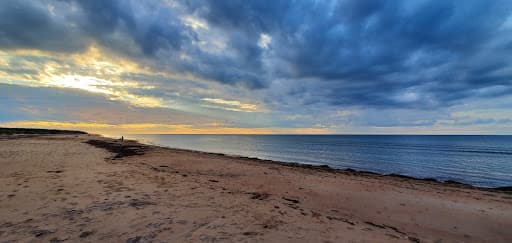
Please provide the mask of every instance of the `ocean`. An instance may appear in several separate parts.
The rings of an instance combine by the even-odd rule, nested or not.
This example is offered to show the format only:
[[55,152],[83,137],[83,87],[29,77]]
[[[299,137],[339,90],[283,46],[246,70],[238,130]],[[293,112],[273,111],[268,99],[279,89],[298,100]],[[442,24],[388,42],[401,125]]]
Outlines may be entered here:
[[512,136],[470,135],[333,135],[129,135],[125,138],[135,139],[145,143],[168,147],[251,157],[288,162],[329,165],[334,168],[359,170],[385,174],[398,174],[421,178],[432,178],[442,181],[451,180],[483,187],[491,187],[512,186]]

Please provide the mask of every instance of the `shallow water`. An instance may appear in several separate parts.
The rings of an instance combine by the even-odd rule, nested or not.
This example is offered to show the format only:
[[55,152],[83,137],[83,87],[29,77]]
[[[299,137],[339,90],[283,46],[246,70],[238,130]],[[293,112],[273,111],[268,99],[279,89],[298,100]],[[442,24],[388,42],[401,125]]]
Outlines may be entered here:
[[176,148],[237,155],[289,162],[294,162],[312,164],[325,164],[335,168],[349,168],[387,174],[391,173],[400,174],[421,178],[434,178],[442,181],[453,180],[474,185],[486,187],[512,186],[512,136],[454,136],[450,135],[438,136],[408,135],[129,135],[125,138],[136,139],[142,142]]

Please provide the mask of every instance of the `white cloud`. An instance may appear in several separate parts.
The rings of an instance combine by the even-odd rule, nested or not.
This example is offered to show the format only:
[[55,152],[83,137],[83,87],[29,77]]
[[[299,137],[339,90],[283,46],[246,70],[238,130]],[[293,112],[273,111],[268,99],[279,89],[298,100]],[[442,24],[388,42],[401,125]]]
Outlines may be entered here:
[[261,33],[258,42],[258,46],[259,46],[264,49],[268,49],[270,42],[271,44],[272,38],[270,35],[263,33]]

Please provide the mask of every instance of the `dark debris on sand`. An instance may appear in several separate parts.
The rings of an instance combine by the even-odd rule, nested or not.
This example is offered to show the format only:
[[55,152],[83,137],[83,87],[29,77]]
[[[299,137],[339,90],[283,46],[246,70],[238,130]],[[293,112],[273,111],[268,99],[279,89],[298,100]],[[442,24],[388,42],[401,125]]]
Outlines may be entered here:
[[264,200],[270,197],[270,194],[266,193],[253,192],[249,192],[251,193],[247,193],[251,195],[251,197],[249,198],[259,200]]
[[45,236],[49,234],[55,233],[55,230],[33,230],[31,233],[37,238]]
[[109,152],[116,153],[116,155],[111,159],[120,159],[124,157],[139,155],[144,155],[146,148],[147,150],[147,146],[142,145],[138,144],[126,144],[118,142],[111,141],[97,140],[89,140],[84,143],[86,143],[92,145],[96,147],[105,149],[109,151]]
[[142,237],[140,236],[135,236],[137,237],[130,238],[126,240],[126,243],[139,243],[142,239]]
[[127,205],[134,207],[138,209],[143,207],[147,205],[157,205],[153,202],[145,201],[134,200]]
[[93,234],[93,232],[91,231],[86,231],[82,232],[79,236],[81,238],[85,238]]
[[283,197],[281,198],[283,199],[290,202],[297,204],[300,202],[299,200],[291,198]]

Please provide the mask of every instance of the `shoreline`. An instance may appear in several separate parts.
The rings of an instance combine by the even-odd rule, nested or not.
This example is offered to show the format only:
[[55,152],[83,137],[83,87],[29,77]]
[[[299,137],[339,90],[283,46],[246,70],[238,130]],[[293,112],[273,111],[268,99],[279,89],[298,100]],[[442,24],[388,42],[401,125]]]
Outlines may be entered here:
[[[289,162],[259,158],[233,154],[210,152],[198,150],[177,148],[155,143],[139,141],[135,139],[126,139],[126,141],[132,141],[141,144],[179,151],[179,150],[197,153],[209,154],[243,159],[256,160],[263,163],[273,163],[287,166],[309,168],[315,170],[320,170],[329,171],[332,173],[356,173],[380,176],[391,177],[435,183],[439,184],[464,188],[471,188],[481,190],[498,191],[496,192],[512,193],[512,185],[493,187],[480,186],[462,182],[455,180],[450,180],[442,181],[434,178],[428,177],[421,178],[397,173],[382,173],[363,170],[358,170],[351,168],[337,168],[323,164],[310,164],[291,161]],[[65,135],[80,135],[89,134],[89,133],[81,131],[69,130],[44,129],[22,128],[4,128],[0,127],[0,140],[3,136],[8,139],[13,136],[29,138],[27,137],[42,136]],[[469,134],[467,135],[455,135],[456,136],[512,136],[512,135]],[[113,136],[98,134],[90,134],[97,136],[107,139],[118,140]],[[365,134],[335,134],[335,135],[364,136],[368,136]],[[392,134],[374,134],[373,136],[397,136]],[[419,136],[416,134],[398,134],[401,136]],[[419,135],[420,136],[455,136],[453,135]],[[331,136],[329,135],[310,135],[313,136]],[[234,134],[218,134],[231,136]],[[279,136],[287,134],[271,134]],[[20,131],[27,132],[25,133],[15,133]],[[196,134],[184,134],[187,135],[198,135]],[[236,134],[240,136],[245,134]]]
[[330,167],[272,161],[204,152],[198,152],[144,144],[131,140],[121,140],[88,134],[84,135],[72,135],[0,137],[0,181],[4,186],[0,188],[0,235],[3,240],[11,242],[175,242],[457,242],[511,242],[512,236],[508,229],[512,227],[512,195],[499,191],[389,175],[334,169]]
[[[206,154],[229,157],[230,158],[235,158],[253,160],[262,163],[269,163],[278,164],[283,166],[296,167],[316,170],[333,173],[340,173],[345,174],[350,173],[354,175],[360,174],[363,175],[371,175],[404,179],[420,181],[434,183],[442,185],[465,188],[500,192],[507,193],[512,193],[512,185],[507,186],[491,187],[478,186],[453,180],[443,181],[428,177],[422,178],[416,177],[395,173],[391,173],[387,174],[369,171],[352,169],[353,168],[337,168],[323,164],[309,164],[297,162],[289,162],[252,157],[240,155],[220,153],[190,149],[176,148],[164,145],[147,142],[147,143],[134,139],[128,139],[125,141],[131,141],[141,145],[150,146],[177,151],[184,151],[194,153]],[[117,140],[114,138],[104,136],[100,134],[94,134],[108,139]]]

